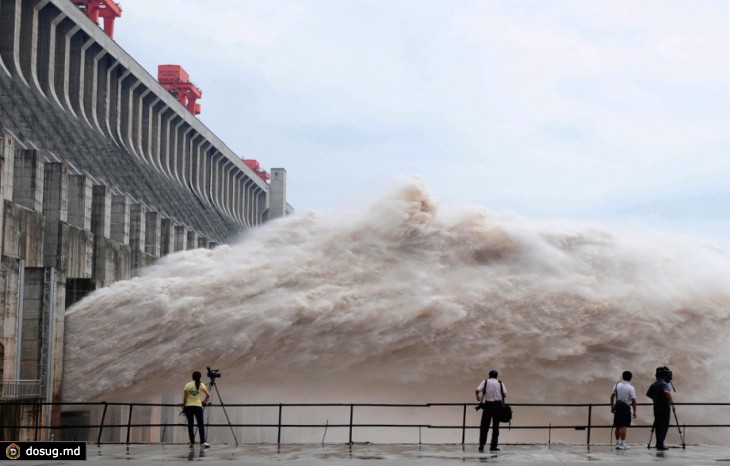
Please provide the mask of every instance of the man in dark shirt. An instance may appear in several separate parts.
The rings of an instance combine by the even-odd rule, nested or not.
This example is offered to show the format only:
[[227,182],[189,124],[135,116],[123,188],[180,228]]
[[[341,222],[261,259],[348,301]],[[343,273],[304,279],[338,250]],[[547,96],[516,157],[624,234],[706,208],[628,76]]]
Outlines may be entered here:
[[668,382],[671,378],[671,371],[665,366],[656,368],[656,380],[649,388],[646,395],[653,400],[654,426],[656,434],[656,446],[657,450],[665,450],[667,449],[664,443],[669,427],[671,414],[671,406],[673,400],[670,388]]

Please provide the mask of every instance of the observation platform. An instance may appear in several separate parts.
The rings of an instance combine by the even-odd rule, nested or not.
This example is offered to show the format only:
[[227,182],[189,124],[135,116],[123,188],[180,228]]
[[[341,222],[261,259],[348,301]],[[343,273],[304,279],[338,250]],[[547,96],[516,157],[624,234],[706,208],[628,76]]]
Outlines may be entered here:
[[[657,451],[639,443],[633,444],[630,450],[615,450],[611,445],[592,445],[590,449],[583,445],[552,444],[548,445],[500,445],[501,451],[478,453],[476,445],[361,444],[287,445],[266,444],[224,445],[212,445],[210,449],[191,448],[186,444],[163,444],[145,445],[103,444],[99,446],[89,443],[87,447],[87,461],[96,465],[163,464],[187,464],[191,463],[220,466],[233,464],[254,465],[296,465],[303,466],[326,465],[359,465],[430,466],[469,463],[477,464],[486,463],[505,465],[549,464],[618,464],[647,465],[659,463],[683,465],[730,464],[730,446],[706,446],[688,445],[685,450],[678,445],[666,451]],[[24,464],[49,465],[47,461],[23,461]],[[79,464],[78,461],[57,461],[52,464]]]

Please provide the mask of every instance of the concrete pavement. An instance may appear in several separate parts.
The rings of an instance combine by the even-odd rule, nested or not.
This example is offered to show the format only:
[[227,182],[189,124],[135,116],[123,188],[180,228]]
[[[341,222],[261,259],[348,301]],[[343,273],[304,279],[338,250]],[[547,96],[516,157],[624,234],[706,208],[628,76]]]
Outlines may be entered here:
[[[619,451],[608,445],[592,446],[589,451],[585,445],[503,445],[500,452],[478,453],[476,445],[360,444],[291,445],[251,444],[237,446],[213,445],[210,449],[190,448],[186,445],[98,445],[88,444],[87,449],[87,461],[97,465],[148,464],[183,464],[230,465],[232,461],[238,464],[264,466],[290,464],[303,466],[324,465],[384,465],[403,466],[408,465],[429,466],[465,463],[491,463],[505,465],[548,464],[615,464],[648,465],[657,463],[691,465],[730,463],[730,446],[687,446],[685,450],[679,447],[660,452],[639,444],[633,445],[631,450]],[[80,464],[76,461],[47,461],[26,461],[22,463],[39,465]]]

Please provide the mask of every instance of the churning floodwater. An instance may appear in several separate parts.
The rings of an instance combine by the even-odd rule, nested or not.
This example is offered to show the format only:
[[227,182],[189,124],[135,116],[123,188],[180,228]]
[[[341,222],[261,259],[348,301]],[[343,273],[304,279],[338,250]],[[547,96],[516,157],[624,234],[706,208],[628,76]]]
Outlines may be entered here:
[[730,327],[730,261],[727,253],[703,240],[643,230],[615,232],[599,226],[576,223],[535,221],[478,207],[440,206],[418,180],[409,180],[361,212],[311,212],[267,223],[231,246],[181,252],[163,258],[138,277],[97,291],[67,311],[65,354],[64,398],[68,400],[139,400],[181,391],[192,370],[219,369],[223,375],[219,383],[227,402],[471,402],[477,384],[490,368],[498,369],[513,402],[607,402],[611,386],[624,369],[632,370],[640,402],[657,366],[668,364],[674,372],[678,401],[723,401],[730,381],[728,331]]

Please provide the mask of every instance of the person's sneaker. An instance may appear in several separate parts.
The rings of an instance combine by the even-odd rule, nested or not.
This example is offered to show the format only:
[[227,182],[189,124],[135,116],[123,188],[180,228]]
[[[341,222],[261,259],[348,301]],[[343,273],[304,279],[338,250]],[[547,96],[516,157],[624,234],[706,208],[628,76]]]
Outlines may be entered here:
[[194,448],[194,444],[192,443],[190,443],[189,446],[189,448]]
[[484,450],[484,446],[479,446],[478,449],[479,452],[483,452]]
[[628,444],[625,443],[622,444],[624,448],[625,449],[627,450],[631,448]]
[[626,448],[624,444],[618,443],[620,444],[617,444],[615,448],[618,450],[624,450]]
[[500,448],[498,447],[492,447],[491,446],[490,451],[500,451]]
[[204,448],[210,448],[210,444],[206,442],[204,443],[203,443],[200,445]]
[[618,440],[615,444],[615,448],[619,448],[619,447],[621,444],[620,440],[619,442]]

